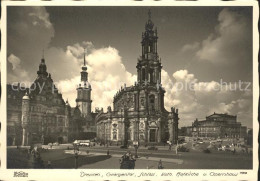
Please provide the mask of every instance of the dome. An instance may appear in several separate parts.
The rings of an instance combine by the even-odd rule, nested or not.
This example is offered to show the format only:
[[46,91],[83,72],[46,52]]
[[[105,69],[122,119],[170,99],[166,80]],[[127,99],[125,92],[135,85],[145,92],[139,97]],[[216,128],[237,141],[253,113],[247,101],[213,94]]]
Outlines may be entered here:
[[82,70],[85,71],[87,70],[87,66],[85,64],[83,67],[82,65]]
[[23,100],[29,100],[30,99],[26,91],[26,93],[23,97]]

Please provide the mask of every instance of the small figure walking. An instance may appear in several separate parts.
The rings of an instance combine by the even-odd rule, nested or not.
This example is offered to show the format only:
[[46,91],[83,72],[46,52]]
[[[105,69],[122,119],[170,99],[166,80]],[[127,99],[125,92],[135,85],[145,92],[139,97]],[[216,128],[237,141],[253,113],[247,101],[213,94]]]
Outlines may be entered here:
[[30,159],[31,153],[30,149],[28,149],[27,154],[27,158]]
[[163,169],[162,163],[161,159],[158,164],[158,169]]
[[51,161],[48,161],[46,168],[50,168],[48,169],[52,168]]
[[170,151],[172,146],[170,142],[169,147],[169,149]]

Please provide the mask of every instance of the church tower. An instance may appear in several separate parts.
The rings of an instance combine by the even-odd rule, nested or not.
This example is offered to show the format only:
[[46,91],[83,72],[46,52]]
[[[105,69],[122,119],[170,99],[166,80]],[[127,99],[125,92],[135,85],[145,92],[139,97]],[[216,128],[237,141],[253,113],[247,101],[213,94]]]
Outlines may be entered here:
[[138,80],[138,84],[160,85],[161,83],[161,68],[162,68],[160,59],[159,58],[157,50],[157,42],[158,38],[157,33],[157,28],[154,28],[154,25],[151,19],[151,13],[149,9],[148,16],[148,20],[145,25],[145,32],[142,33],[142,39],[141,43],[142,47],[142,54],[138,60],[138,63],[136,67],[137,69]]
[[92,104],[91,95],[91,86],[88,81],[88,76],[86,63],[85,56],[85,49],[84,52],[84,65],[82,66],[81,77],[81,81],[79,85],[78,84],[77,92],[77,96],[76,103],[81,112],[82,116],[85,117],[91,114],[91,102]]
[[47,70],[47,65],[46,67],[44,56],[41,60],[40,64],[39,65],[39,70],[37,72],[39,78],[47,78],[48,75]]

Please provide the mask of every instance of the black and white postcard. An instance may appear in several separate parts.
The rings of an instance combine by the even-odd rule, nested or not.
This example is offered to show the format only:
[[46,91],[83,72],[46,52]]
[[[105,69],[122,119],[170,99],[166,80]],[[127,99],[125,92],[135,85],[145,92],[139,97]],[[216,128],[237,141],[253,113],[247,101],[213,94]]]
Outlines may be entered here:
[[143,180],[256,180],[259,163],[258,158],[258,100],[259,96],[258,79],[258,64],[257,59],[259,39],[257,27],[258,9],[256,1],[215,1],[211,3],[203,1],[142,1],[111,2],[99,1],[3,1],[2,6],[1,29],[2,40],[1,59],[1,173],[0,179],[11,180]]

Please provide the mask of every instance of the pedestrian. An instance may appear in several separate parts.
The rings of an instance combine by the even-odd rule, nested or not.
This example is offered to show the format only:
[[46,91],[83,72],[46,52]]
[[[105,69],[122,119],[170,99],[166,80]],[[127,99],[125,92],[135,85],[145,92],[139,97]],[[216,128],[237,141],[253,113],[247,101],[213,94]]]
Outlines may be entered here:
[[130,152],[127,152],[126,155],[125,159],[126,157],[126,159],[124,160],[129,161],[130,156]]
[[130,169],[134,169],[135,167],[135,162],[136,160],[131,153],[130,151],[129,153],[129,163],[128,168]]
[[127,165],[127,153],[124,153],[120,160],[120,169],[127,169],[128,168]]
[[158,164],[158,169],[163,169],[162,163],[161,158]]
[[237,153],[236,152],[236,149],[234,147],[233,154]]
[[30,159],[31,152],[30,149],[28,149],[27,154],[27,158]]
[[170,143],[169,146],[169,150],[171,150],[172,145]]
[[51,169],[52,168],[51,161],[48,161],[46,168]]
[[107,150],[107,154],[109,157],[109,150]]

